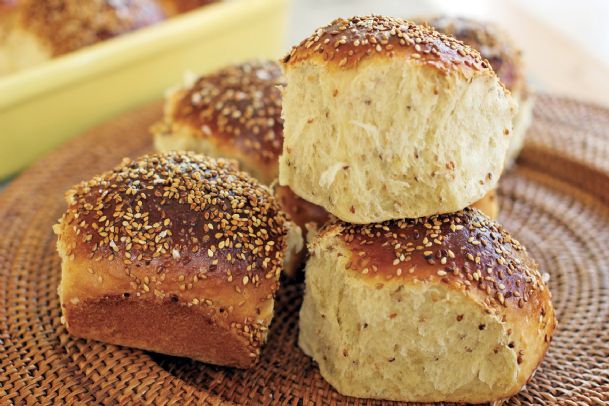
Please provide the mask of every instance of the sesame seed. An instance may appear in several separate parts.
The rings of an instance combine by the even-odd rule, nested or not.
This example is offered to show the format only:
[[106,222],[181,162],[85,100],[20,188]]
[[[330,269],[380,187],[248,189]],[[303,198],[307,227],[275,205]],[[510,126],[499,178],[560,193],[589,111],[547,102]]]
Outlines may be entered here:
[[[249,155],[262,164],[266,165],[277,160],[282,151],[282,143],[283,133],[281,113],[281,93],[279,87],[285,84],[281,69],[275,61],[251,61],[226,67],[198,78],[196,82],[186,89],[178,102],[178,107],[166,121],[153,127],[153,131],[158,134],[171,134],[171,124],[176,123],[188,123],[191,127],[201,131],[193,131],[194,137],[203,139],[213,136]],[[313,50],[314,41],[308,41],[307,47]]]
[[[392,56],[399,52],[407,58],[416,59],[428,59],[442,62],[433,64],[434,68],[444,72],[454,68],[478,71],[490,70],[488,66],[478,52],[451,37],[440,34],[425,26],[417,25],[404,19],[371,15],[346,19],[338,18],[327,26],[316,30],[314,34],[295,47],[291,51],[283,60],[283,64],[294,64],[312,57],[321,57],[325,60],[335,63],[340,67],[349,67],[359,63],[366,58],[370,58],[374,55]],[[345,56],[354,56],[345,62]]]
[[[171,291],[186,291],[208,278],[206,274],[225,266],[240,272],[238,277],[257,288],[262,278],[277,279],[282,266],[287,232],[287,219],[268,189],[260,186],[257,181],[237,169],[232,161],[214,159],[191,153],[171,152],[147,155],[135,160],[126,159],[112,170],[75,186],[68,192],[70,203],[67,211],[60,221],[71,228],[77,238],[71,251],[77,246],[89,251],[90,260],[110,262],[119,259],[134,295],[152,292],[158,297],[164,297]],[[197,273],[166,278],[167,271],[164,264],[179,261],[180,266],[200,260],[204,265]],[[85,268],[99,284],[103,282],[103,274],[100,270],[97,275],[91,267]],[[249,264],[246,279],[235,260]],[[145,273],[137,278],[129,270],[141,268]],[[279,284],[264,285],[270,287],[270,301]]]
[[[467,290],[478,289],[484,292],[490,302],[498,306],[523,306],[529,296],[543,286],[544,282],[534,263],[525,259],[527,255],[526,250],[499,225],[477,211],[466,209],[459,212],[414,219],[393,220],[374,224],[348,224],[335,219],[319,231],[318,238],[322,238],[327,229],[334,234],[338,230],[341,238],[353,254],[348,268],[366,274],[372,269],[377,274],[387,280],[404,274],[405,269],[408,275],[420,272],[426,273],[429,266],[438,263],[448,266],[434,271],[443,280]],[[489,247],[475,242],[489,241]],[[436,240],[431,250],[425,246]],[[385,262],[381,258],[392,258],[391,263]],[[403,264],[411,262],[406,269]],[[366,250],[370,255],[361,255]]]

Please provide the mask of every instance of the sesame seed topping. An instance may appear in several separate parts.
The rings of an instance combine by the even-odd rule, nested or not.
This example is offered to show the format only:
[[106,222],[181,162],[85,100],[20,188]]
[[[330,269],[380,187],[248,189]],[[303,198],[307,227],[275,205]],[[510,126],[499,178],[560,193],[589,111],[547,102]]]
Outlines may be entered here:
[[[358,64],[365,59],[380,56],[386,57],[403,56],[418,63],[424,63],[444,73],[456,68],[464,72],[490,70],[487,64],[476,50],[451,37],[438,33],[428,26],[416,24],[410,21],[398,18],[370,15],[371,16],[353,17],[349,19],[339,18],[328,25],[319,29],[311,36],[292,49],[290,53],[282,60],[284,64],[289,65],[313,58],[319,58],[343,68],[349,68]],[[337,38],[338,33],[343,34]]]
[[[77,185],[67,193],[69,208],[60,221],[64,229],[72,232],[76,239],[73,249],[86,250],[93,261],[120,261],[131,281],[133,289],[142,294],[150,293],[162,298],[167,294],[166,289],[189,291],[196,284],[204,283],[210,274],[231,270],[248,289],[255,289],[269,273],[275,281],[269,282],[274,292],[282,265],[287,236],[286,218],[269,190],[243,172],[238,172],[232,162],[221,159],[216,160],[196,154],[171,152],[144,156],[136,160],[125,160],[113,170]],[[183,268],[174,278],[165,278],[167,261],[180,264]],[[102,275],[97,275],[97,281],[102,284]],[[131,271],[138,269],[139,278]]]
[[[156,133],[170,136],[186,123],[193,129],[192,134],[218,145],[228,144],[231,148],[239,150],[239,155],[227,156],[238,160],[244,153],[266,165],[274,165],[282,151],[283,139],[283,122],[281,116],[281,94],[279,88],[285,84],[279,65],[273,61],[251,61],[242,64],[229,66],[210,74],[200,77],[191,87],[177,91],[174,96],[177,100],[177,107],[167,114],[163,123],[158,124],[152,129]],[[260,179],[269,184],[272,179]],[[242,165],[246,170],[247,163],[242,161]]]
[[165,13],[158,3],[147,1],[92,1],[88,2],[61,0],[62,1],[28,2],[19,2],[20,14],[23,19],[23,23],[34,36],[45,39],[45,46],[53,56],[62,55],[107,39],[159,22],[166,17]]
[[[511,90],[526,86],[523,73],[520,67],[521,61],[520,51],[514,44],[504,31],[493,24],[472,19],[457,17],[442,16],[428,20],[427,23],[440,32],[453,37],[471,47],[480,51],[482,57],[488,61],[504,85]],[[461,55],[463,50],[456,51]]]
[[[370,269],[375,270],[368,277],[382,276],[385,281],[392,278],[423,279],[433,276],[466,289],[476,288],[492,298],[497,305],[506,306],[511,303],[521,307],[525,304],[533,291],[543,289],[544,283],[535,263],[528,255],[525,248],[505,231],[503,227],[476,210],[466,209],[460,212],[415,219],[393,220],[381,223],[365,224],[351,224],[337,220],[328,223],[319,231],[318,238],[322,238],[326,232],[339,236],[352,252],[349,268],[367,275]],[[439,240],[432,245],[431,240]],[[402,269],[409,269],[406,274]]]

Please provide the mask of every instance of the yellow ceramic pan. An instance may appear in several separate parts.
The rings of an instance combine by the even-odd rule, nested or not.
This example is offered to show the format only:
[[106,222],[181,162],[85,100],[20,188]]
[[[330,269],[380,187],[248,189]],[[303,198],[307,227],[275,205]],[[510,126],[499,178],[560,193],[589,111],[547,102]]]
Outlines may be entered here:
[[93,125],[138,105],[161,97],[165,89],[179,82],[186,71],[203,73],[229,63],[256,57],[278,57],[283,47],[288,0],[234,0],[211,5],[151,27],[77,51],[28,70],[0,78],[0,179],[16,172],[59,143]]

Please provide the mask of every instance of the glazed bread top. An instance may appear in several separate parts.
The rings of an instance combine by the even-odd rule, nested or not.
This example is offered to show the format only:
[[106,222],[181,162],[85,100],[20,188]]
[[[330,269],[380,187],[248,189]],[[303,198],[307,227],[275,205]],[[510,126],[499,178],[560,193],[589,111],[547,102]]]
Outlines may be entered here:
[[374,283],[392,280],[396,281],[433,280],[459,290],[469,291],[483,302],[490,309],[523,309],[528,313],[545,315],[550,301],[550,293],[542,279],[537,265],[529,256],[525,248],[499,225],[477,210],[468,208],[460,212],[415,219],[395,220],[374,224],[358,225],[338,221],[327,225],[321,229],[316,239],[323,240],[326,235],[338,235],[351,253],[348,268]]
[[519,90],[524,86],[523,66],[521,60],[521,52],[515,45],[508,34],[492,23],[479,21],[467,18],[442,16],[429,19],[426,22],[441,33],[452,36],[479,51],[483,58],[487,59],[495,72],[505,86],[512,91]]
[[250,154],[265,165],[271,165],[276,168],[278,157],[282,152],[283,126],[281,115],[281,96],[279,88],[284,83],[280,67],[273,61],[250,61],[242,64],[229,66],[197,79],[193,85],[178,91],[169,98],[165,120],[169,126],[179,126],[186,125],[192,129],[191,133],[196,137],[212,139],[215,143],[245,155]]
[[191,289],[197,290],[197,281],[207,280],[203,290],[215,285],[220,293],[226,291],[226,296],[260,296],[260,300],[271,298],[277,286],[287,242],[287,220],[268,189],[243,172],[239,172],[232,161],[214,159],[193,154],[166,153],[145,156],[135,161],[126,160],[114,169],[76,186],[67,193],[68,209],[60,221],[67,256],[109,263],[109,268],[123,269],[132,277],[131,270],[155,268],[155,272],[131,278],[130,289],[142,295],[151,294],[161,297]]
[[22,0],[16,3],[17,22],[14,27],[31,34],[54,56],[61,55],[98,42],[159,22],[165,18],[164,12],[156,1],[152,0],[49,0],[45,1],[27,0]]
[[371,15],[346,19],[340,18],[335,20],[327,26],[319,29],[311,36],[292,49],[283,60],[284,67],[315,59],[323,61],[329,66],[345,69],[353,69],[364,60],[387,60],[397,57],[405,58],[410,61],[433,67],[442,73],[460,72],[467,75],[477,72],[492,72],[491,68],[478,52],[451,37],[438,33],[429,27],[398,18]]

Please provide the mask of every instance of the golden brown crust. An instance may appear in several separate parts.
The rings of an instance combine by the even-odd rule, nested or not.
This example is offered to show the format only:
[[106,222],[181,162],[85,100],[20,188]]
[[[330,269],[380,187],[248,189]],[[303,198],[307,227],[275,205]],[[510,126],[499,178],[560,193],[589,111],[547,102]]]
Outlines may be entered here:
[[249,265],[252,277],[278,273],[281,266],[282,254],[285,248],[286,220],[268,189],[262,186],[243,172],[236,171],[233,162],[222,159],[214,159],[195,154],[174,152],[144,156],[135,161],[126,160],[112,171],[80,184],[67,193],[69,207],[61,222],[71,226],[78,237],[73,252],[96,259],[119,260],[126,266],[143,266],[155,261],[159,267],[178,259],[182,262],[200,261],[209,265],[210,270],[217,268],[244,268]]
[[[167,264],[161,273],[154,262],[148,266],[134,267],[121,267],[120,262],[99,260],[68,254],[77,237],[70,226],[61,225],[57,230],[59,234],[58,249],[63,258],[62,267],[62,279],[59,291],[64,318],[70,334],[116,343],[116,341],[107,340],[105,335],[95,336],[95,332],[104,331],[122,323],[123,313],[118,309],[115,314],[107,313],[103,323],[96,326],[73,319],[80,316],[77,311],[80,305],[98,306],[102,309],[117,309],[111,305],[105,308],[106,301],[120,298],[133,300],[122,302],[126,305],[132,305],[134,301],[149,308],[145,316],[154,319],[164,317],[160,304],[169,302],[192,309],[190,313],[183,311],[184,317],[200,318],[205,317],[213,319],[213,329],[203,330],[208,340],[214,340],[216,336],[233,335],[243,346],[238,353],[247,355],[252,365],[256,360],[265,336],[266,329],[273,317],[273,296],[277,283],[275,277],[258,281],[255,289],[246,289],[245,277],[239,280],[241,284],[233,283],[235,269],[208,269],[195,260],[187,263],[176,262]],[[178,352],[178,348],[171,345],[163,347],[155,341],[164,341],[169,330],[159,330],[144,339],[129,331],[115,334],[125,338],[122,344],[171,354],[180,355],[212,362],[214,359],[205,359],[200,353]],[[202,339],[191,334],[192,345],[197,346]],[[235,354],[226,354],[231,358]],[[126,341],[131,336],[132,342]],[[238,366],[244,367],[243,361]]]
[[27,0],[21,0],[18,5],[19,9],[19,25],[25,30],[33,34],[47,46],[52,56],[61,55],[78,49],[155,23],[164,19],[164,14],[157,2],[153,0],[98,0],[90,1],[68,0],[51,0],[47,1]]
[[483,197],[483,198],[471,205],[470,206],[471,208],[475,208],[479,210],[490,218],[496,221],[499,211],[499,203],[497,195],[496,190],[492,190]]
[[[363,225],[334,221],[323,227],[310,244],[311,255],[317,257],[306,271],[316,275],[338,272],[340,277],[327,277],[324,283],[314,282],[317,296],[330,289],[323,284],[334,283],[342,289],[354,287],[365,302],[367,290],[376,301],[383,297],[372,292],[388,292],[388,299],[399,308],[401,299],[396,294],[404,295],[424,293],[432,301],[433,311],[454,315],[456,322],[467,321],[477,334],[485,330],[492,324],[493,336],[479,335],[479,341],[489,340],[495,353],[504,348],[508,370],[495,370],[493,374],[508,374],[500,379],[509,385],[495,388],[501,391],[481,397],[473,394],[463,398],[469,402],[477,403],[505,397],[518,392],[534,372],[546,353],[556,326],[556,320],[549,290],[535,263],[528,255],[524,247],[511,237],[504,229],[477,210],[469,208],[459,212],[416,219],[387,221],[382,223]],[[336,299],[325,311],[343,314]],[[437,308],[437,304],[452,296],[455,300],[446,308]],[[417,400],[423,401],[443,400],[433,396]],[[310,302],[308,312],[318,312]],[[320,333],[309,330],[314,340]],[[351,296],[344,303],[352,303],[355,297]],[[419,302],[418,298],[410,300],[410,305]],[[424,315],[420,323],[427,322]],[[425,328],[427,334],[434,330]],[[328,363],[324,362],[328,374]],[[328,302],[320,299],[317,303]]]
[[[221,159],[216,160],[191,153],[166,153],[145,156],[135,161],[127,160],[113,170],[75,187],[67,193],[69,207],[56,228],[59,252],[63,256],[61,294],[62,304],[97,303],[107,297],[127,295],[153,307],[161,301],[170,300],[181,305],[205,308],[221,316],[226,322],[216,330],[206,332],[209,336],[232,334],[250,338],[244,353],[253,354],[251,362],[256,361],[262,341],[255,335],[269,324],[272,316],[273,299],[287,246],[287,220],[269,190],[242,172],[238,172],[234,162]],[[93,327],[74,328],[72,316],[68,310],[65,314],[70,333],[84,336]],[[164,349],[141,344],[144,348],[173,353],[173,348]],[[200,355],[183,353],[192,357]]]
[[517,49],[508,35],[492,23],[478,21],[473,19],[458,17],[441,16],[425,20],[428,24],[438,31],[462,41],[467,45],[479,51],[483,58],[487,59],[502,83],[511,91],[521,90],[524,85],[524,79],[521,58],[521,51]]
[[[316,226],[320,227],[330,220],[331,216],[324,208],[308,201],[298,196],[287,186],[275,186],[275,195],[282,209],[290,218],[293,222],[305,230],[305,225],[313,222]],[[494,189],[469,207],[475,208],[481,211],[492,219],[496,219],[499,209],[498,198]]]
[[275,186],[275,196],[277,199],[284,212],[286,212],[292,221],[306,231],[306,224],[313,223],[318,227],[320,227],[330,219],[329,213],[322,207],[307,201],[298,196],[287,186]]
[[[148,302],[124,296],[108,296],[94,300],[85,300],[76,304],[66,303],[63,310],[68,320],[70,333],[79,337],[93,339],[113,344],[122,345],[178,356],[185,356],[201,361],[221,365],[227,365],[243,368],[252,366],[258,355],[256,351],[249,353],[249,338],[242,328],[231,328],[230,323],[223,318],[222,314],[209,307],[196,306],[179,303],[176,296],[162,300]],[[257,344],[256,348],[263,344],[267,326],[259,326],[259,330],[253,335]]]
[[379,279],[421,280],[431,278],[459,289],[479,291],[489,308],[526,308],[546,314],[549,292],[538,270],[538,266],[528,255],[525,248],[499,225],[477,210],[467,208],[460,212],[415,219],[401,220],[365,225],[360,225],[337,222],[328,225],[320,231],[318,238],[323,238],[325,233],[338,233],[352,254],[348,268],[367,278]]
[[404,19],[371,15],[346,19],[338,18],[327,26],[319,29],[310,37],[304,40],[292,50],[283,60],[284,65],[288,66],[312,59],[323,59],[329,65],[346,69],[353,68],[364,60],[375,58],[391,58],[399,56],[414,62],[432,66],[442,73],[457,71],[469,74],[476,71],[492,71],[477,51],[452,38],[434,31],[426,26],[420,26]]
[[[273,179],[277,176],[278,158],[282,151],[283,139],[283,122],[281,118],[281,96],[279,88],[284,83],[280,67],[273,61],[251,61],[242,64],[229,66],[208,75],[200,77],[191,87],[180,91],[170,99],[166,113],[163,132],[170,136],[184,126],[188,127],[192,136],[206,140],[213,144],[227,156],[238,160],[244,163],[253,161],[257,167],[255,172],[265,174],[267,179]],[[246,164],[243,169],[249,169]]]

